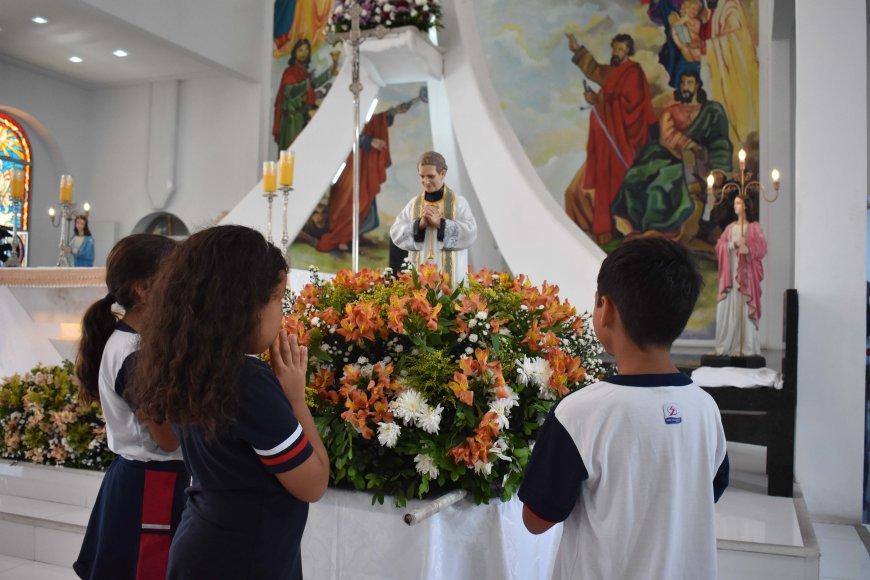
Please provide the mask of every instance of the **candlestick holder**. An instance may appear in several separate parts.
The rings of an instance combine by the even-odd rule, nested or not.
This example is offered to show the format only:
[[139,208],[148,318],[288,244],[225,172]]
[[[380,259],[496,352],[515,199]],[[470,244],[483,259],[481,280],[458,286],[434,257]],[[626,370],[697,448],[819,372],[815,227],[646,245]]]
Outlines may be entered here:
[[293,187],[289,185],[283,185],[278,188],[281,190],[283,197],[283,228],[281,242],[282,248],[285,252],[289,244],[288,225],[288,213],[289,195],[292,190],[293,192]]
[[273,244],[272,227],[272,216],[273,202],[275,197],[277,197],[277,193],[273,192],[265,192],[262,197],[266,198],[267,206],[267,219],[266,223],[267,229],[267,239],[268,243]]
[[18,233],[18,209],[20,201],[14,198],[12,200],[12,239],[10,256],[4,264],[5,267],[18,267],[21,265],[20,258],[20,247]]
[[61,210],[59,216],[55,211],[53,207],[49,208],[49,217],[53,227],[60,227],[59,251],[58,260],[56,264],[57,267],[70,267],[69,259],[66,251],[69,245],[69,233],[71,223],[75,216],[75,212],[76,204],[69,202],[61,202],[60,205]]

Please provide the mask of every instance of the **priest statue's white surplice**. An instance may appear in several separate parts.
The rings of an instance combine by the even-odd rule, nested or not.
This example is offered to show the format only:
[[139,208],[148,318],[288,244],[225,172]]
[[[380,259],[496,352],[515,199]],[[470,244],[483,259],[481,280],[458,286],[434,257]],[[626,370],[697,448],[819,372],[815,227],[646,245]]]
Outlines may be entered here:
[[427,262],[435,264],[439,271],[448,274],[451,287],[456,288],[464,280],[468,270],[468,249],[474,242],[477,235],[477,225],[466,199],[452,191],[444,183],[447,167],[443,156],[435,152],[426,152],[419,158],[418,169],[424,192],[409,201],[390,229],[391,238],[398,247],[409,252],[409,261],[417,267]]

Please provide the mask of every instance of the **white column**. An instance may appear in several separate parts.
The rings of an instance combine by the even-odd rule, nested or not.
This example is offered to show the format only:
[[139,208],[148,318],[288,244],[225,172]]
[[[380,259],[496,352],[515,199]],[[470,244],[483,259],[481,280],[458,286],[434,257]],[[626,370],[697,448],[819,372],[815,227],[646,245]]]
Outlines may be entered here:
[[839,0],[835,2],[796,0],[795,133],[795,278],[800,304],[796,461],[796,472],[813,518],[833,521],[860,522],[861,513],[864,423],[865,276],[866,270],[867,114],[866,0]]

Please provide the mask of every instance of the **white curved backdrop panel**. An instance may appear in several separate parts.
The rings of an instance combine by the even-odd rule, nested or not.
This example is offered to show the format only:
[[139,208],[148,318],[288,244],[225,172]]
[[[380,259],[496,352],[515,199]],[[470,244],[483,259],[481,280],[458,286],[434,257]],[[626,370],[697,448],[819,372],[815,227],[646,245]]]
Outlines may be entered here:
[[444,74],[450,105],[452,124],[463,159],[475,191],[503,256],[512,271],[527,274],[536,285],[546,281],[560,285],[560,293],[580,310],[592,310],[597,273],[605,253],[571,221],[547,190],[500,109],[480,40],[472,0],[456,0],[444,4],[445,28],[441,33],[442,46],[447,49]]
[[[294,190],[290,194],[288,217],[288,234],[292,240],[301,229],[328,187],[338,168],[345,160],[352,146],[354,133],[353,122],[353,97],[348,88],[351,82],[351,66],[343,66],[318,111],[292,144],[291,149],[295,154]],[[236,224],[245,225],[266,233],[266,202],[263,197],[262,180],[221,220],[221,224]],[[368,75],[365,68],[361,67],[360,78],[364,88],[360,96],[360,108],[362,121],[377,93],[378,87]],[[272,220],[273,240],[279,241],[282,234],[282,223],[283,201],[279,193],[274,202]]]

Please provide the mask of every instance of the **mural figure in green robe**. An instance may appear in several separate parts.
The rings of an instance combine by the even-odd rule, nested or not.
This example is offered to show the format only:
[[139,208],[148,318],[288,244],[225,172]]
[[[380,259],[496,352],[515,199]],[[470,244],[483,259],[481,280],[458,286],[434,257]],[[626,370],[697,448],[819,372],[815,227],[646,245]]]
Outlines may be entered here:
[[627,238],[647,233],[663,235],[688,243],[697,233],[706,201],[704,181],[713,168],[729,173],[732,167],[732,145],[729,139],[729,124],[724,108],[718,103],[708,100],[697,71],[686,71],[681,74],[679,87],[675,92],[676,103],[666,108],[660,118],[660,135],[658,140],[648,144],[639,151],[625,177],[611,208],[618,230]]

